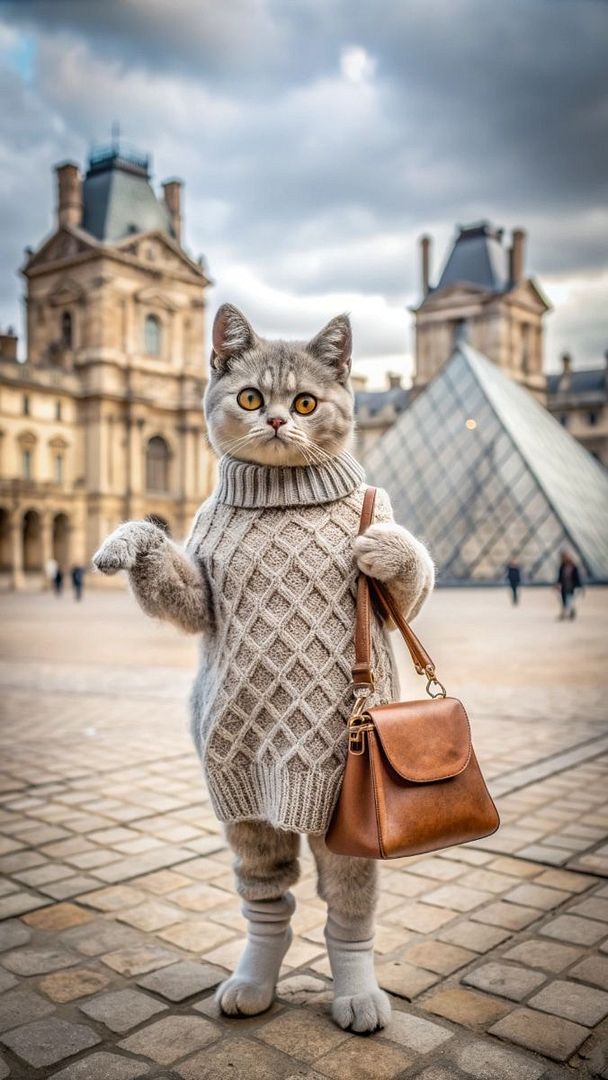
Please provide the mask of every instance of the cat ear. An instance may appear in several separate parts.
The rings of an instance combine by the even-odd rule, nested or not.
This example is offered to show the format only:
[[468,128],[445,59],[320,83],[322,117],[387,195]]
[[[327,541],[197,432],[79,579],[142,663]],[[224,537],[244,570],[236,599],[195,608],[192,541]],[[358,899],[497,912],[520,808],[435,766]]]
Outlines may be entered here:
[[343,314],[333,318],[306,346],[308,352],[335,369],[338,381],[346,381],[350,372],[352,348],[352,334],[350,321],[348,315]]
[[224,369],[227,365],[229,360],[252,347],[256,340],[256,336],[250,324],[243,314],[234,306],[226,303],[220,306],[216,314],[213,325],[212,338],[213,349],[211,359],[212,366],[218,370]]

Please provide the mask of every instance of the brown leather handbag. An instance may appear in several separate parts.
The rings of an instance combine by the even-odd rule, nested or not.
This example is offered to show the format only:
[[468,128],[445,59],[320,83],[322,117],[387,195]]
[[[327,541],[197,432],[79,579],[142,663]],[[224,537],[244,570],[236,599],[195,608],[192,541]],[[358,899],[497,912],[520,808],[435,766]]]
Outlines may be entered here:
[[[353,677],[355,705],[349,724],[349,749],[341,791],[326,837],[327,846],[333,852],[344,855],[383,859],[416,855],[482,838],[495,832],[501,822],[485,783],[472,747],[469,721],[461,701],[449,697],[438,679],[433,661],[396,607],[387,589],[379,582],[362,574],[358,576]],[[417,672],[425,677],[429,699],[393,703],[367,708],[366,701],[374,689],[371,642],[372,607],[370,589],[380,616],[391,619],[402,633]],[[363,532],[372,521],[376,488],[366,489],[359,530]]]

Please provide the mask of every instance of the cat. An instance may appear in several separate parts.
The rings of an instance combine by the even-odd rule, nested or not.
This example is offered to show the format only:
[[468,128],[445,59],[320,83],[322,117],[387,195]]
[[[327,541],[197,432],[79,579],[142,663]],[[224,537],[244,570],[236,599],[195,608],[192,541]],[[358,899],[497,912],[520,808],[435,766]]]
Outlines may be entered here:
[[[291,941],[292,885],[297,881],[300,836],[306,834],[317,866],[319,895],[327,902],[326,940],[334,984],[333,1017],[340,1027],[364,1034],[384,1027],[390,1018],[389,998],[378,986],[373,967],[373,922],[377,888],[375,862],[331,854],[323,839],[338,793],[347,751],[346,724],[352,707],[351,674],[356,578],[359,571],[383,581],[406,618],[414,617],[434,585],[434,565],[423,544],[394,522],[387,494],[377,491],[374,523],[357,536],[365,485],[363,470],[349,453],[354,431],[354,402],[350,380],[352,337],[348,316],[336,316],[308,343],[263,339],[239,310],[224,303],[215,316],[209,378],[204,404],[209,439],[220,460],[217,488],[200,509],[183,549],[150,522],[129,522],[118,527],[94,556],[95,567],[107,574],[126,569],[134,595],[148,614],[168,620],[187,632],[202,634],[201,666],[192,693],[192,731],[203,764],[211,801],[234,853],[236,885],[248,923],[248,939],[235,973],[220,985],[216,998],[225,1015],[254,1015],[267,1009],[274,998],[280,967]],[[371,703],[391,701],[397,685],[384,629],[374,619],[372,648],[375,674]]]

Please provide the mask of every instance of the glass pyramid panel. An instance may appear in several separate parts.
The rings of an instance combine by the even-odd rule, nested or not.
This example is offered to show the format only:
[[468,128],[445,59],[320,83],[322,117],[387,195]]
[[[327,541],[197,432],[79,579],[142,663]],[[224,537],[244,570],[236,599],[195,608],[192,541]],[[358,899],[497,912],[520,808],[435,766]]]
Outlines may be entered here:
[[561,549],[569,549],[589,580],[608,581],[608,474],[530,394],[467,344],[459,345],[447,365],[370,451],[365,464],[370,483],[386,488],[392,498],[396,520],[426,541],[438,565],[442,582],[503,582],[507,561],[518,558],[526,581],[555,582]]

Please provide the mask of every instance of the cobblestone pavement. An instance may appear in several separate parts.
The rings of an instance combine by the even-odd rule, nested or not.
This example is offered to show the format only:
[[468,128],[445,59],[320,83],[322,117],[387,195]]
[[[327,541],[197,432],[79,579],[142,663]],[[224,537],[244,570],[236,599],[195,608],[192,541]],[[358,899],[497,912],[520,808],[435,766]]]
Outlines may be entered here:
[[[376,957],[380,983],[393,995],[394,1017],[386,1031],[366,1039],[341,1032],[328,1017],[330,980],[323,944],[324,905],[316,898],[311,860],[304,858],[293,944],[286,958],[276,1002],[268,1013],[251,1020],[223,1020],[213,1007],[213,988],[233,966],[241,948],[243,925],[233,888],[229,854],[202,790],[198,765],[187,734],[186,703],[197,644],[143,618],[126,595],[99,591],[80,604],[46,595],[3,596],[0,635],[2,709],[0,760],[0,1078],[82,1080],[224,1080],[421,1077],[428,1080],[456,1077],[528,1080],[608,1075],[608,849],[606,683],[603,678],[607,591],[588,593],[575,624],[558,623],[554,594],[532,589],[514,611],[501,591],[445,591],[436,594],[417,626],[451,692],[464,698],[472,717],[475,744],[501,811],[504,827],[486,842],[382,866]],[[407,674],[406,692],[421,693],[415,677]]]

